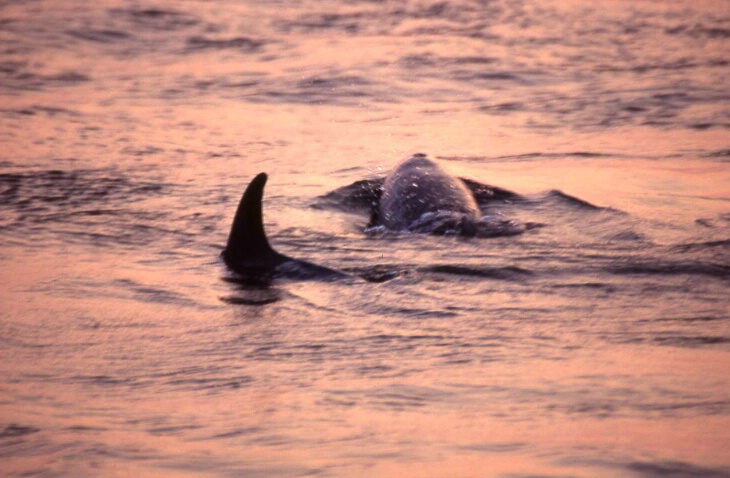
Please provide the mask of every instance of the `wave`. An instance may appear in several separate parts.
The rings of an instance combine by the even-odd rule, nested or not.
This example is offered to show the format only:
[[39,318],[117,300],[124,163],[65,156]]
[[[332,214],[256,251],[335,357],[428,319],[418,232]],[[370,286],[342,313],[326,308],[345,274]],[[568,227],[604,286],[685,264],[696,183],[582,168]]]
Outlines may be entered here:
[[187,39],[186,43],[189,51],[214,50],[218,50],[233,49],[246,52],[255,52],[260,50],[266,42],[242,36],[225,39],[213,39],[201,36],[194,36]]
[[500,267],[482,267],[468,266],[449,264],[441,264],[437,265],[423,267],[418,270],[431,273],[455,275],[465,277],[472,277],[485,278],[509,281],[522,281],[534,275],[534,273],[526,269],[514,266]]
[[636,473],[643,478],[662,478],[673,477],[696,478],[730,478],[730,468],[724,467],[709,467],[678,461],[658,461],[654,462],[636,461],[626,465],[626,468],[632,473]]
[[619,265],[612,265],[605,267],[605,271],[613,274],[624,275],[697,275],[713,277],[724,279],[730,278],[730,266],[726,265],[700,262],[650,262],[636,262]]

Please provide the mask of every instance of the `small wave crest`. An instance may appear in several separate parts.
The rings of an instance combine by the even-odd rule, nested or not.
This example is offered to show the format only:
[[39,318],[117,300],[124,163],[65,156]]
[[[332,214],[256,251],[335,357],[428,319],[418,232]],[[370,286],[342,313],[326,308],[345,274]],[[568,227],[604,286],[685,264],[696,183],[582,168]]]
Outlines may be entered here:
[[705,262],[657,261],[655,262],[633,262],[624,264],[607,266],[606,270],[611,273],[621,275],[695,275],[713,277],[723,279],[730,279],[730,266]]
[[522,281],[534,275],[531,271],[516,266],[500,267],[480,267],[446,264],[425,267],[420,270],[432,273],[456,275],[458,276],[484,278],[511,281]]

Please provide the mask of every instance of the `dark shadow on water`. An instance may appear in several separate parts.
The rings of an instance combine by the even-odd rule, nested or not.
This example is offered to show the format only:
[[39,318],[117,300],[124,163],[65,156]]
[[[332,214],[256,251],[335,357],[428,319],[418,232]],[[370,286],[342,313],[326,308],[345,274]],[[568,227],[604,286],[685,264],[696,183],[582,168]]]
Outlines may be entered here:
[[507,267],[470,267],[452,264],[443,264],[424,267],[419,269],[422,271],[439,274],[446,274],[467,277],[471,277],[511,281],[522,281],[534,275],[531,271],[518,267],[513,266]]
[[10,424],[0,431],[0,439],[16,438],[28,435],[39,432],[41,430],[30,426],[26,426],[15,424]]
[[628,464],[626,468],[631,472],[642,478],[656,478],[660,477],[667,478],[730,478],[730,468],[710,468],[677,461],[663,461],[661,462],[635,462]]

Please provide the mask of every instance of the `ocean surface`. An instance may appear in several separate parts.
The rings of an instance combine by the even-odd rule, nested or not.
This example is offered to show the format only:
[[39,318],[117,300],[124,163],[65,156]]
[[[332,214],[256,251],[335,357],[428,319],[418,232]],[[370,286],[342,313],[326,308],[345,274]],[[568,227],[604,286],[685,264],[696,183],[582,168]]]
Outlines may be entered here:
[[[730,2],[723,0],[445,0],[251,1],[155,0],[121,1],[0,1],[0,471],[2,477],[416,477],[447,478],[730,477]],[[328,193],[359,180],[381,178],[402,159],[425,152],[452,174],[515,191],[526,199],[491,209],[494,216],[536,225],[515,237],[479,238],[365,232],[368,216],[333,202]],[[348,280],[275,279],[268,287],[246,287],[235,281],[220,257],[240,194],[258,172],[268,173],[263,216],[272,245],[281,253],[352,274]]]

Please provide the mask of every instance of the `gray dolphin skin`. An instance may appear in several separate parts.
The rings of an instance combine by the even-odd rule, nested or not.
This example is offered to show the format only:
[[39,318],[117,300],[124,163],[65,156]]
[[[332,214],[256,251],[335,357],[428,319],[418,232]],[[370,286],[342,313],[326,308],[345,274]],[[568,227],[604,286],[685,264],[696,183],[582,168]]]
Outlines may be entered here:
[[388,230],[435,234],[486,237],[515,235],[524,232],[524,226],[512,221],[505,220],[495,217],[483,216],[479,206],[499,199],[511,201],[520,199],[518,195],[502,189],[488,186],[451,175],[424,154],[418,153],[398,164],[385,179],[381,189],[381,195],[376,201],[369,227],[381,227]]
[[387,229],[397,231],[441,233],[450,230],[457,234],[475,235],[481,214],[475,198],[462,181],[444,171],[438,164],[428,158],[425,154],[417,153],[402,162],[386,177],[381,198],[379,203],[378,216],[379,223]]

